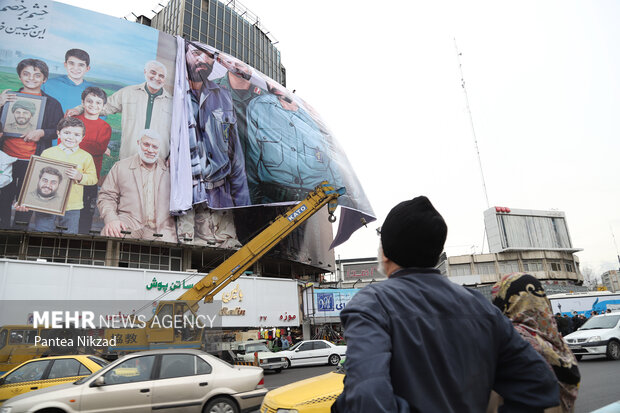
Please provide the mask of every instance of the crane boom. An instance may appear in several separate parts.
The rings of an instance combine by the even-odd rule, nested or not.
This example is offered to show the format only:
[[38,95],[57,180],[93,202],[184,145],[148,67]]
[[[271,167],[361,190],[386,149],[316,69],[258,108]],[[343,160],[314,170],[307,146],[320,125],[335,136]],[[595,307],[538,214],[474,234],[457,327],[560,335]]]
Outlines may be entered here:
[[176,300],[189,301],[191,307],[195,310],[198,305],[198,301],[204,298],[204,302],[212,302],[214,296],[231,282],[235,280],[240,276],[252,265],[301,224],[328,203],[329,221],[335,222],[334,212],[337,206],[337,198],[345,193],[345,188],[335,188],[326,181],[324,181],[302,201],[289,209],[273,221],[270,225],[203,278]]

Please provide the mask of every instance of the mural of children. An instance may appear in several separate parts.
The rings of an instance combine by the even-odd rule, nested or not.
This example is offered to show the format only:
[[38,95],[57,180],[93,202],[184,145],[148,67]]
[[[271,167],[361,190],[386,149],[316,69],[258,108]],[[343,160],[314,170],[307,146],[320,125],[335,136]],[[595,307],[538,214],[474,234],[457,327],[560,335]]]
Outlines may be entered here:
[[64,64],[67,74],[57,77],[51,79],[43,85],[42,90],[59,101],[62,107],[63,112],[81,104],[81,94],[85,89],[94,85],[84,79],[90,68],[90,56],[86,51],[79,49],[70,49],[65,54],[65,60]]
[[[110,141],[112,129],[108,123],[99,117],[102,110],[107,101],[107,95],[103,90],[97,87],[88,87],[83,91],[81,96],[84,113],[75,117],[82,121],[85,127],[85,135],[79,146],[92,156],[96,168],[97,176],[97,183],[101,178],[101,173],[103,158],[104,154],[109,156],[110,154],[108,147]],[[81,211],[79,225],[79,233],[88,234],[92,224],[93,215],[95,210],[98,191],[98,185],[96,184],[84,186],[84,197],[83,199],[84,207]]]
[[[19,79],[23,86],[18,92],[45,97],[46,102],[43,114],[41,129],[35,129],[28,132],[19,137],[6,138],[3,142],[1,150],[7,154],[18,159],[13,165],[13,181],[3,189],[0,198],[0,218],[2,227],[6,228],[10,227],[11,211],[14,200],[20,192],[31,155],[40,155],[42,151],[51,146],[53,140],[56,136],[56,126],[63,115],[61,105],[57,100],[45,93],[42,89],[43,84],[48,80],[49,69],[46,63],[41,60],[28,58],[19,62],[16,69]],[[0,96],[0,106],[4,111],[6,103],[17,101],[17,95],[6,89]],[[17,211],[15,215],[15,221],[28,222],[31,216],[31,212],[23,212]]]
[[35,212],[33,229],[37,231],[52,232],[57,231],[56,224],[67,228],[66,233],[78,233],[80,210],[84,207],[83,200],[83,185],[95,185],[97,181],[97,171],[91,155],[79,147],[84,138],[85,130],[84,122],[75,118],[63,118],[57,125],[59,145],[46,149],[41,156],[43,157],[76,164],[75,168],[66,170],[67,178],[75,180],[68,196],[67,207],[64,217],[39,212]]

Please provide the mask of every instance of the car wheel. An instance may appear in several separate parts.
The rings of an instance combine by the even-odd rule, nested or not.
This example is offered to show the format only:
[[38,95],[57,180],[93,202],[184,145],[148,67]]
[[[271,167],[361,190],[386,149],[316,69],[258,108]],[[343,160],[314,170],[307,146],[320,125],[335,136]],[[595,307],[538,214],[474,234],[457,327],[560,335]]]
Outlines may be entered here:
[[337,366],[340,360],[340,356],[336,354],[333,354],[329,356],[328,360],[328,364],[332,366]]
[[287,369],[291,367],[291,363],[289,359],[287,357],[285,360],[285,365],[282,367],[285,369]]
[[203,413],[239,413],[238,408],[234,401],[228,398],[224,397],[216,397],[207,403],[207,404],[203,410]]
[[576,360],[579,361],[582,359],[583,355],[579,354],[580,355],[575,355]]
[[610,340],[607,346],[607,350],[606,354],[608,359],[613,360],[619,360],[620,358],[620,343],[616,341],[612,341]]

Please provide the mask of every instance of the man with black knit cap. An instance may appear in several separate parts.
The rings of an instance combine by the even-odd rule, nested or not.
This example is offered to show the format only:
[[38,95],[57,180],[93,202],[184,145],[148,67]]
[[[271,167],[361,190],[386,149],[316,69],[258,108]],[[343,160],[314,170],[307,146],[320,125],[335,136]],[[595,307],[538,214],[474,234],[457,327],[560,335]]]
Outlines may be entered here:
[[341,314],[348,346],[347,351],[345,389],[333,409],[340,412],[443,412],[485,412],[492,389],[504,397],[504,403],[499,412],[540,412],[559,403],[558,385],[553,373],[535,350],[516,333],[510,321],[487,299],[480,294],[451,282],[435,269],[447,235],[446,223],[427,198],[421,196],[397,205],[390,211],[380,231],[379,268],[389,277],[386,281],[368,286],[354,296]]

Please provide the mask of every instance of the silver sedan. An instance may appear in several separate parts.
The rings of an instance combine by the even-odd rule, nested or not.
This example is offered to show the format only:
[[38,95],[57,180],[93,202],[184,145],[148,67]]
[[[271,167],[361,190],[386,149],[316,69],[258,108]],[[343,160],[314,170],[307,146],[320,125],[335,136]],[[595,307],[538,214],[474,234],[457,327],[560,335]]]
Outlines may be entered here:
[[263,371],[260,367],[242,366],[233,366],[219,359],[198,350],[157,350],[130,354],[120,359],[99,371],[75,382],[35,391],[9,399],[0,407],[0,413],[15,413],[44,411],[81,412],[121,412],[143,413],[160,410],[170,413],[202,412],[207,413],[238,413],[255,409],[259,407],[267,391],[264,387]]

